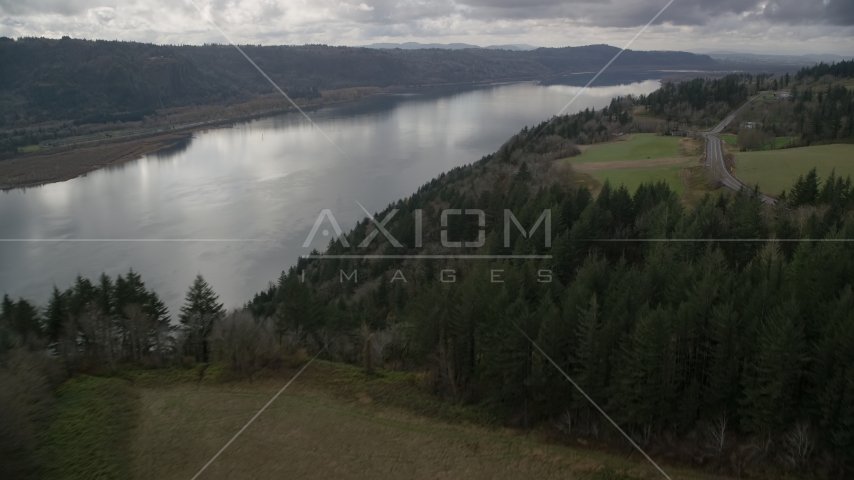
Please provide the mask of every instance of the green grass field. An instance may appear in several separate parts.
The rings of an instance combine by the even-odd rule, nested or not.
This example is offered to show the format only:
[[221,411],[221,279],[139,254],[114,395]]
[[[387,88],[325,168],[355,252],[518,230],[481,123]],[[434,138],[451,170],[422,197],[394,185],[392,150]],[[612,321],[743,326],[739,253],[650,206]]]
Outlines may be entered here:
[[[774,137],[773,142],[773,149],[780,149],[784,147],[795,140],[796,137]],[[738,140],[737,135],[728,134],[724,134],[720,136],[728,145],[733,146],[738,146]],[[762,150],[771,150],[770,146],[767,145],[762,148]]]
[[[680,194],[685,190],[679,175],[679,170],[694,163],[693,157],[687,156],[680,145],[682,137],[661,136],[650,134],[634,134],[627,140],[619,140],[589,147],[579,156],[567,160],[575,164],[578,171],[587,174],[600,183],[608,180],[615,188],[623,184],[633,193],[641,183],[663,181],[669,184],[674,191]],[[669,162],[665,160],[656,164],[656,159],[673,159]]]
[[721,137],[726,143],[732,146],[736,146],[738,144],[737,137],[736,135],[730,134],[722,134]]
[[[639,456],[616,455],[547,442],[543,430],[521,431],[503,428],[480,408],[443,402],[426,391],[418,374],[381,371],[368,377],[355,367],[317,360],[205,471],[201,478],[334,478],[355,479],[438,478],[653,479],[661,476]],[[82,377],[63,386],[58,410],[47,446],[52,455],[46,478],[134,478],[189,479],[295,374],[295,370],[266,374],[249,381],[227,381],[206,375],[201,381],[197,370],[132,372],[123,377],[133,379]],[[705,479],[722,478],[664,465],[674,479]]]
[[763,191],[772,195],[778,195],[784,190],[789,190],[799,175],[806,174],[811,168],[816,167],[819,176],[824,179],[831,171],[835,169],[837,176],[854,176],[854,144],[837,144],[808,147],[751,152],[744,152],[736,153],[736,176],[744,182],[750,185],[758,184]]
[[22,147],[19,147],[18,150],[21,153],[32,153],[40,151],[40,145],[36,144],[32,145],[30,145]]
[[681,195],[684,189],[682,182],[679,177],[679,170],[696,162],[689,160],[681,164],[634,168],[624,168],[609,170],[600,170],[593,172],[589,172],[598,180],[603,183],[607,178],[613,186],[625,185],[630,192],[634,193],[640,184],[645,183],[663,181],[670,185],[672,190]]
[[629,140],[619,140],[599,145],[595,145],[588,148],[579,156],[570,158],[570,162],[597,162],[631,160],[639,160],[674,157],[679,157],[679,143],[683,137],[661,136],[650,134],[633,134]]
[[779,149],[784,147],[794,141],[796,137],[775,137],[773,141],[774,143],[774,147],[775,149]]

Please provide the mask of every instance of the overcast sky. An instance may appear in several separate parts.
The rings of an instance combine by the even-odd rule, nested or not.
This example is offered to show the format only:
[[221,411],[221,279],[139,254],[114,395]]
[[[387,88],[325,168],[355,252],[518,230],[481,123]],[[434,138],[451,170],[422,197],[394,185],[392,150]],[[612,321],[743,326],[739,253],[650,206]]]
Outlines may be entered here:
[[[603,43],[622,46],[668,2],[668,0],[0,0],[0,35],[12,37],[33,36],[113,39],[182,44],[226,43],[225,39],[207,24],[191,2],[196,1],[238,43],[265,44],[322,43],[332,45],[362,45],[377,42],[460,42],[480,45],[524,43],[540,46],[572,46]],[[678,0],[633,44],[634,49],[706,51],[721,50],[783,54],[826,53],[854,56],[854,0]]]

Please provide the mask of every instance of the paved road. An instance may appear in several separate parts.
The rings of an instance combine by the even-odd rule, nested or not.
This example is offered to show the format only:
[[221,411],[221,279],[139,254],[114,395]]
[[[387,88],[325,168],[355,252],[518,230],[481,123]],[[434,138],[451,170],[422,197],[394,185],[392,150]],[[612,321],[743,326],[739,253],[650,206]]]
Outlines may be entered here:
[[[752,188],[745,185],[732,175],[725,165],[723,150],[723,141],[718,135],[735,117],[740,110],[760,96],[758,94],[750,99],[738,109],[734,111],[715,127],[710,131],[703,134],[706,139],[706,165],[720,180],[724,186],[737,191],[743,188]],[[774,204],[776,200],[768,196],[763,194],[762,199],[765,203]]]

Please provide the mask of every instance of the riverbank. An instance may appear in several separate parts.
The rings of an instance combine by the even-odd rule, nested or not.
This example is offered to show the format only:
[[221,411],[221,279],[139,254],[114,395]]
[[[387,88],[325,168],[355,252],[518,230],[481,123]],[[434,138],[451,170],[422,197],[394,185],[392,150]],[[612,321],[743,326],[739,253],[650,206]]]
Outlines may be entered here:
[[[164,113],[164,118],[170,118],[176,122],[151,128],[127,128],[78,137],[77,141],[50,142],[50,148],[35,148],[32,152],[0,161],[0,190],[31,187],[66,181],[100,169],[138,159],[145,155],[174,148],[189,140],[194,132],[208,130],[251,120],[273,116],[294,111],[293,105],[277,94],[261,96],[251,101],[221,108],[217,111],[212,111],[213,106],[202,106],[176,109]],[[369,97],[386,93],[378,87],[359,88],[324,91],[320,99],[309,101],[296,99],[298,106],[307,110],[350,102]]]
[[148,154],[175,147],[187,141],[192,134],[193,129],[179,133],[175,133],[99,145],[41,154],[28,155],[0,161],[0,189],[6,189],[32,187],[69,180],[96,170],[134,160]]

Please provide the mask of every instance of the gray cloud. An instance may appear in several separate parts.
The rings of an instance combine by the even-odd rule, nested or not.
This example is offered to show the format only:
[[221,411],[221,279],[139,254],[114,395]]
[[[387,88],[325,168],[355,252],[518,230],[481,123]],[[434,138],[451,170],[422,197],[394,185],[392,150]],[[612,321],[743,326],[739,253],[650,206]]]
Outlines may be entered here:
[[[704,25],[721,16],[737,16],[746,21],[766,21],[772,23],[795,24],[809,24],[854,25],[854,1],[850,0],[676,0],[656,23],[669,23],[677,25]],[[584,0],[459,0],[459,3],[472,7],[472,16],[492,19],[501,18],[569,18],[578,20],[586,25],[604,27],[632,27],[646,24],[667,2],[663,0],[602,1]]]
[[[599,43],[621,44],[659,11],[668,0],[196,0],[235,40],[250,43],[304,43],[361,44],[382,41],[466,42],[475,44],[522,43],[553,46]],[[854,0],[676,0],[636,45],[640,48],[670,49],[715,46],[726,48],[749,46],[753,50],[775,50],[787,45],[789,51],[809,49],[849,54],[854,48]],[[70,36],[175,43],[224,42],[223,38],[207,24],[197,10],[186,0],[49,0],[47,0],[0,0],[0,36]]]
[[[665,0],[395,0],[319,0],[302,5],[284,0],[262,0],[254,3],[265,6],[265,18],[276,18],[282,16],[289,2],[291,8],[325,9],[339,18],[359,22],[383,24],[409,22],[457,14],[476,19],[514,19],[561,18],[579,21],[587,25],[605,27],[630,27],[644,24],[665,4]],[[681,25],[699,25],[724,15],[738,15],[747,20],[762,20],[774,23],[797,24],[813,23],[850,26],[854,24],[854,0],[677,0],[658,21]],[[157,4],[158,0],[130,0],[106,3],[102,0],[0,0],[0,11],[11,16],[54,14],[70,16],[83,13],[92,8]],[[222,11],[230,5],[245,3],[240,0],[202,0],[197,3],[211,6],[214,11]],[[173,3],[183,4],[184,9],[193,9],[185,2],[179,0]]]

